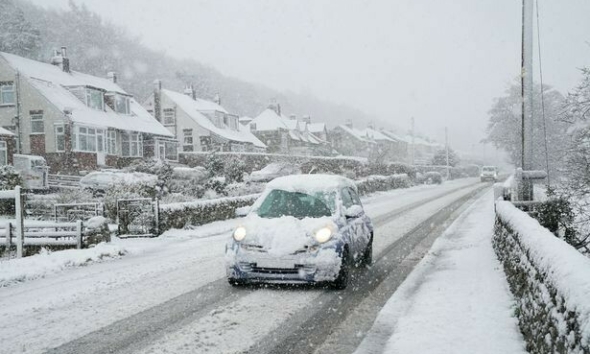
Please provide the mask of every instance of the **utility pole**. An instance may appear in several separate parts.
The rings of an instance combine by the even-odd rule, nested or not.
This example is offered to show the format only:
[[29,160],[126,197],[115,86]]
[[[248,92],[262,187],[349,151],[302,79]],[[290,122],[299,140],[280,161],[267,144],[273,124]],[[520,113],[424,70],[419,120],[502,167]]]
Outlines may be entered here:
[[446,156],[446,176],[447,180],[448,180],[450,176],[449,165],[449,152],[448,133],[448,129],[445,125],[445,138]]
[[17,137],[17,141],[16,150],[17,154],[22,154],[22,139],[21,112],[20,89],[20,75],[19,71],[16,71],[15,78],[14,88],[15,96],[15,103],[16,113],[14,119],[14,123]]
[[[533,49],[533,12],[534,8],[533,0],[522,0],[522,41],[521,74],[521,97],[522,101],[521,124],[521,138],[522,142],[521,149],[521,166],[522,171],[532,170],[533,152]],[[521,185],[519,189],[519,199],[525,201],[532,200],[533,194],[533,186],[531,181],[523,179],[519,181]]]

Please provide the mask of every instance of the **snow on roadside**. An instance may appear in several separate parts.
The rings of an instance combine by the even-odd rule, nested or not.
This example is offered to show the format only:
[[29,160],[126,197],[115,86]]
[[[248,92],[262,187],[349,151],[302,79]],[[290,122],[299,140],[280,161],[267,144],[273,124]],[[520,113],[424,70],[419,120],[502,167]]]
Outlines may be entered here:
[[107,244],[102,243],[93,248],[80,250],[76,249],[51,252],[43,249],[39,254],[23,258],[0,261],[0,288],[12,285],[21,282],[43,277],[49,274],[56,273],[66,268],[88,265],[92,263],[119,257],[126,254],[126,250],[119,245]]
[[513,313],[514,302],[500,264],[495,255],[491,243],[494,221],[492,197],[490,192],[477,201],[453,223],[449,229],[436,241],[428,253],[389,300],[378,316],[372,328],[355,353],[359,354],[374,353],[525,353],[525,346]]

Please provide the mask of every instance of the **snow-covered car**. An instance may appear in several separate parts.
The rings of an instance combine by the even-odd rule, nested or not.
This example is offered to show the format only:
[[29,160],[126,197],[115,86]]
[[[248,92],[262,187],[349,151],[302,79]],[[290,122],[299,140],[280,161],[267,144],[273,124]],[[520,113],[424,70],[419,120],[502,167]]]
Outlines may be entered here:
[[301,174],[301,170],[299,166],[289,163],[271,163],[262,169],[258,171],[253,171],[250,176],[250,181],[255,182],[268,182],[276,178],[284,176]]
[[482,169],[480,176],[481,182],[491,181],[496,183],[497,179],[497,168],[494,166],[483,166]]
[[330,283],[334,288],[343,289],[348,285],[351,266],[358,264],[370,265],[372,260],[373,226],[371,220],[364,211],[354,182],[341,176],[325,175],[301,175],[281,177],[270,182],[261,196],[254,204],[241,225],[236,228],[226,246],[226,266],[228,281],[233,285],[255,282],[288,283]]
[[80,188],[96,193],[104,193],[108,187],[117,184],[132,185],[141,183],[156,187],[158,179],[156,175],[138,172],[123,172],[119,170],[105,170],[101,171],[96,171],[88,174],[80,179]]

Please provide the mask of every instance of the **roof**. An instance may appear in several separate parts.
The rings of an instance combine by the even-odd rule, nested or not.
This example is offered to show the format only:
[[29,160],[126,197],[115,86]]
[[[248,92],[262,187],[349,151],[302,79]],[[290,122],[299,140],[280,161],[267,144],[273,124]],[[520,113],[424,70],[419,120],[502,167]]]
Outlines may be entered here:
[[360,141],[371,144],[375,143],[371,138],[366,135],[364,131],[354,128],[349,127],[345,125],[339,125],[337,127],[355,138]]
[[0,128],[0,136],[14,136],[15,134],[8,130],[1,127]]
[[312,144],[322,144],[324,141],[311,133],[307,128],[307,123],[299,121],[295,119],[290,119],[278,114],[273,110],[268,108],[246,125],[248,127],[255,123],[256,131],[276,131],[281,129],[289,131],[289,137],[293,140],[306,142]]
[[196,106],[198,110],[202,112],[217,111],[229,114],[229,113],[225,108],[218,104],[214,102],[206,100],[199,98],[194,98],[195,106]]
[[326,124],[324,123],[309,123],[308,126],[309,131],[313,133],[322,133],[326,131]]
[[[61,111],[70,110],[72,122],[93,126],[139,132],[170,137],[175,136],[153,117],[132,97],[116,84],[109,80],[77,72],[65,73],[57,66],[28,59],[14,55],[0,52],[0,56],[4,57],[12,67],[19,71],[21,75],[27,77],[32,85],[51,103]],[[105,111],[90,108],[67,89],[66,86],[89,86],[111,92],[122,94],[130,97],[130,103],[131,115],[117,113],[105,104]]]
[[237,131],[222,127],[218,127],[208,118],[201,112],[202,104],[194,100],[190,97],[184,94],[172,91],[166,89],[162,89],[162,93],[166,95],[171,100],[191,118],[196,123],[205,129],[216,135],[229,140],[245,143],[251,143],[258,147],[266,148],[266,145],[258,139],[249,131],[249,127],[242,127],[238,124],[238,129],[243,129]]
[[268,190],[277,189],[289,191],[313,192],[339,189],[345,187],[350,187],[356,190],[356,185],[352,180],[338,175],[310,174],[303,174],[301,175],[291,175],[277,178],[268,183],[266,189]]

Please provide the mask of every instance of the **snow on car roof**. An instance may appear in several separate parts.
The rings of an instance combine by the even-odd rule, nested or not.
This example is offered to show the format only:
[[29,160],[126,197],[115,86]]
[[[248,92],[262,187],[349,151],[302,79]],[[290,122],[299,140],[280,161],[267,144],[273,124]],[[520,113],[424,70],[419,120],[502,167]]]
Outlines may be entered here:
[[278,189],[288,191],[310,192],[327,191],[340,189],[345,187],[349,187],[356,190],[356,186],[353,181],[344,177],[333,175],[310,174],[308,175],[291,175],[277,178],[267,184],[267,190]]

